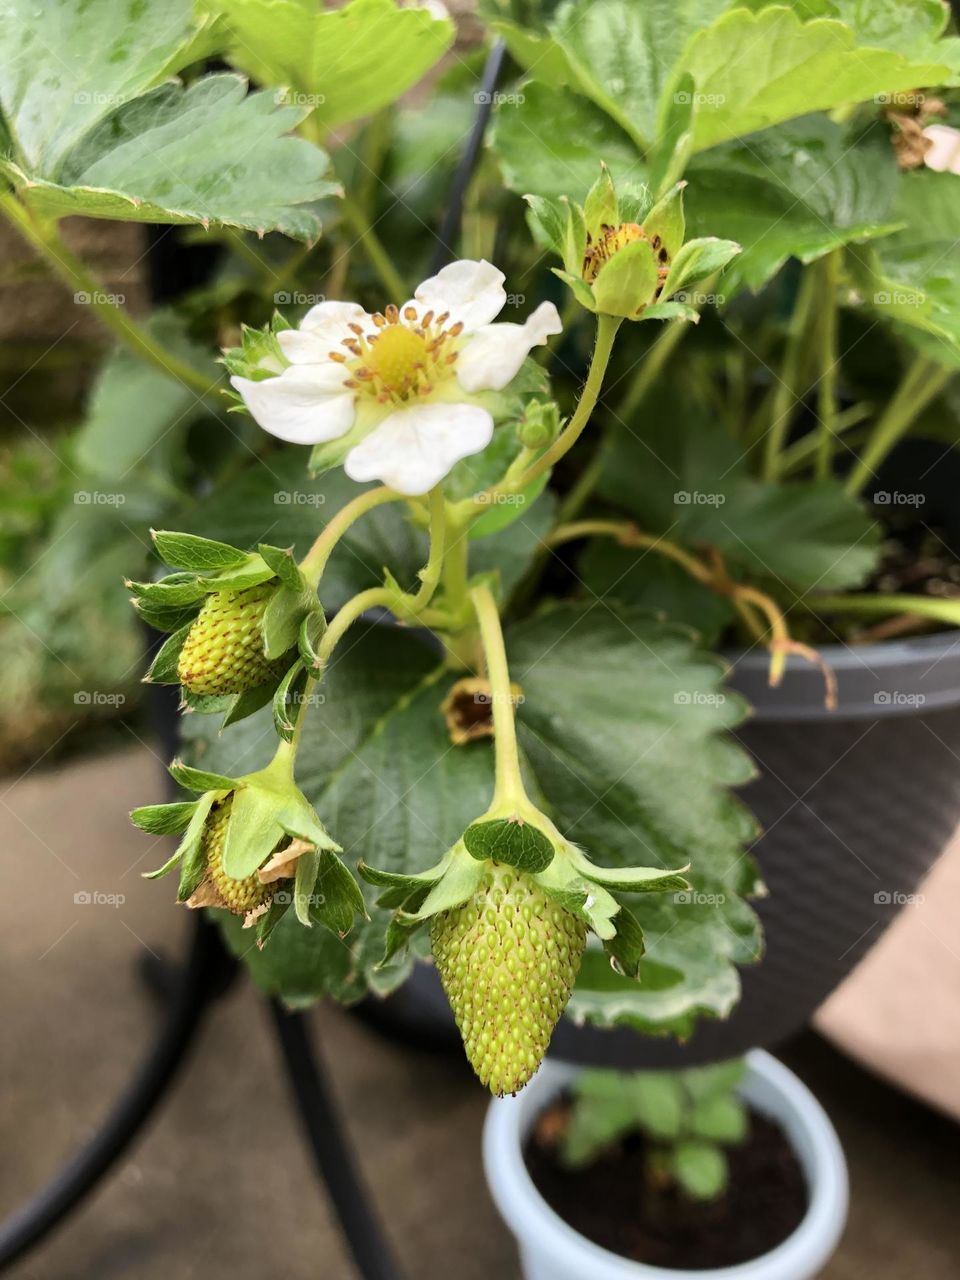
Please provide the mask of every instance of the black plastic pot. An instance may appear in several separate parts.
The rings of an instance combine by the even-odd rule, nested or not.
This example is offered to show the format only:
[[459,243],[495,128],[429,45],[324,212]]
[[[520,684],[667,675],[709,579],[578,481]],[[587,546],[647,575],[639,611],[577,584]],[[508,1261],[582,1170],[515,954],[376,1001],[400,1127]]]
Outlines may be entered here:
[[[551,1046],[551,1056],[584,1064],[656,1067],[692,1065],[741,1054],[752,1047],[772,1047],[799,1031],[906,905],[960,821],[960,631],[862,647],[827,646],[822,651],[838,678],[839,708],[831,713],[824,708],[821,673],[792,659],[780,689],[767,686],[768,655],[760,650],[728,657],[732,666],[730,684],[749,699],[755,713],[737,735],[758,763],[759,777],[743,789],[743,796],[764,830],[754,849],[770,894],[755,904],[766,928],[767,951],[761,963],[741,971],[744,994],[726,1021],[702,1020],[688,1043],[560,1022]],[[413,979],[370,1016],[420,1042],[455,1037],[452,1020],[433,967],[418,966]]]

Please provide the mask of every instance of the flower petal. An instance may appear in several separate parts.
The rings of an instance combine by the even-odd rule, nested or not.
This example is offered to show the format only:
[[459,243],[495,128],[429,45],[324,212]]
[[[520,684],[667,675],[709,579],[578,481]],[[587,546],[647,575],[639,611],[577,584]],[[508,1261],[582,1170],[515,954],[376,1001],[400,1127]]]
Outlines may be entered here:
[[555,304],[545,301],[531,314],[523,325],[507,322],[485,325],[474,333],[459,355],[456,367],[458,382],[465,392],[472,393],[487,390],[501,390],[517,375],[524,360],[534,346],[544,344],[549,336],[559,334],[563,329]]
[[954,174],[960,174],[960,130],[949,126],[933,124],[923,129],[923,136],[933,144],[924,156],[924,164],[929,168],[938,172],[948,171]]
[[298,329],[281,330],[277,335],[277,340],[286,358],[293,364],[306,364],[321,363],[327,359],[331,350],[339,350],[343,339],[354,335],[349,328],[350,324],[359,324],[366,330],[375,331],[374,326],[369,316],[359,304],[339,301],[326,301],[314,306],[304,317]]
[[436,275],[424,281],[415,291],[416,302],[438,314],[449,311],[451,323],[462,322],[465,332],[470,333],[493,320],[506,303],[506,294],[503,288],[504,274],[487,261],[459,260],[446,266]]
[[277,377],[256,381],[237,376],[231,377],[231,383],[241,396],[248,410],[261,428],[280,439],[297,444],[312,444],[332,440],[346,433],[354,422],[354,393],[342,385],[347,374],[342,365],[329,362],[323,365],[293,365]]
[[444,478],[456,462],[485,448],[493,435],[493,418],[487,411],[479,406],[444,402],[405,408],[391,414],[347,454],[344,465],[347,475],[358,483],[378,479],[397,491],[409,496],[423,495]]

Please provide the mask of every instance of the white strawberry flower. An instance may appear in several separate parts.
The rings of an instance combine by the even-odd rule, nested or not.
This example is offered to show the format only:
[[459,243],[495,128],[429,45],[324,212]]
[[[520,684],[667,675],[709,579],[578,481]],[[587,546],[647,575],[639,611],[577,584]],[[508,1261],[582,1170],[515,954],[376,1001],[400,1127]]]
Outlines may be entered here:
[[960,130],[946,125],[932,124],[923,129],[923,135],[931,144],[924,157],[924,165],[938,172],[949,172],[960,176]]
[[328,443],[351,434],[343,464],[348,475],[359,483],[376,479],[410,497],[423,494],[440,482],[460,459],[482,451],[491,440],[495,421],[481,393],[503,390],[517,375],[530,350],[562,330],[555,305],[544,302],[523,323],[492,323],[506,303],[503,273],[486,261],[463,260],[452,263],[421,284],[404,307],[388,306],[383,313],[370,314],[357,304],[327,300],[311,308],[298,328],[282,331],[276,336],[289,365],[277,376],[258,381],[235,375],[230,381],[261,428],[286,441],[301,444]]

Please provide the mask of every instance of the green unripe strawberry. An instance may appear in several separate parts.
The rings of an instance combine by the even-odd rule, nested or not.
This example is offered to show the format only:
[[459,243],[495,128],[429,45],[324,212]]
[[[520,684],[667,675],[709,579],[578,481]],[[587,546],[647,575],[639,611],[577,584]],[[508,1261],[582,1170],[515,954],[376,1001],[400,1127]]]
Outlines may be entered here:
[[218,696],[244,692],[264,684],[279,674],[280,667],[265,658],[261,625],[264,613],[274,591],[273,584],[263,584],[237,592],[220,592],[209,595],[185,639],[178,661],[178,678],[184,687],[196,696]]
[[530,877],[504,865],[492,864],[473,896],[460,907],[438,914],[431,923],[431,944],[437,968],[463,1039],[467,1056],[483,1084],[497,1095],[517,1092],[535,1073],[545,1054],[555,1026],[570,997],[585,945],[585,924],[548,897]]
[[237,915],[244,916],[272,898],[277,888],[276,884],[263,885],[256,872],[241,881],[227,875],[223,867],[223,854],[232,801],[232,794],[211,810],[205,826],[202,839],[205,858],[206,878],[216,900],[213,904],[222,907]]

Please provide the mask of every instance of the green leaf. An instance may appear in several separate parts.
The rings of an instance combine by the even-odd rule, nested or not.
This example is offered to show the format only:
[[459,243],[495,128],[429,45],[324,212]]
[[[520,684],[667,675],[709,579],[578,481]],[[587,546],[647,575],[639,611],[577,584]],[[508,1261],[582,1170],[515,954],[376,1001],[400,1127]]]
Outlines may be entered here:
[[692,1110],[689,1119],[689,1124],[692,1134],[699,1138],[721,1143],[732,1144],[742,1141],[748,1131],[748,1117],[745,1105],[737,1097],[729,1095],[718,1095],[699,1102]]
[[[121,105],[53,169],[25,168],[14,162],[0,162],[0,168],[38,216],[56,219],[76,215],[144,222],[220,224],[256,231],[278,231],[310,242],[319,237],[320,225],[314,205],[323,198],[339,192],[339,185],[324,177],[330,161],[323,151],[302,139],[286,136],[306,114],[302,109],[278,105],[272,92],[247,94],[247,83],[239,76],[221,74],[202,77],[187,88],[168,83]],[[120,0],[98,0],[99,7],[124,8]]]
[[533,193],[545,196],[567,196],[580,202],[595,180],[601,159],[610,168],[617,183],[642,182],[646,171],[635,145],[602,111],[587,100],[556,86],[534,81],[523,86],[523,102],[500,105],[495,112],[490,144],[497,156],[506,185],[520,194]]
[[892,205],[899,180],[895,157],[885,129],[873,129],[858,136],[823,116],[808,116],[711,150],[696,159],[688,170],[686,206],[689,234],[725,236],[741,244],[743,251],[725,270],[718,292],[729,296],[742,285],[758,290],[793,256],[806,264],[845,244],[858,243],[886,235],[899,224]]
[[196,802],[178,802],[174,803],[144,806],[136,808],[130,812],[131,821],[140,829],[150,834],[159,835],[178,834],[185,831],[196,808]]
[[[860,46],[853,30],[840,22],[824,18],[805,22],[794,12],[784,6],[772,6],[756,14],[738,7],[694,35],[675,69],[675,79],[687,72],[696,84],[698,108],[694,125],[694,146],[697,151],[813,111],[827,110],[924,85],[943,83],[952,72],[947,60],[940,61],[934,48],[917,60],[898,51]],[[660,98],[660,118],[664,119],[674,90],[668,82]]]
[[684,1191],[693,1199],[707,1201],[717,1198],[725,1189],[729,1176],[726,1156],[720,1148],[708,1142],[689,1140],[678,1144],[670,1153],[670,1162],[673,1174]]
[[[133,470],[146,469],[173,480],[188,427],[202,417],[207,431],[218,421],[205,406],[199,405],[195,391],[122,347],[117,347],[107,356],[97,376],[86,417],[74,441],[75,457],[82,471],[105,480],[121,480]],[[221,377],[208,352],[186,338],[183,320],[169,312],[157,312],[146,324],[152,336],[167,350],[208,378],[211,389]]]
[[667,298],[679,292],[689,284],[721,270],[740,252],[740,245],[735,242],[714,237],[706,237],[688,240],[677,253],[672,262],[663,290],[663,296]]
[[236,568],[249,560],[248,553],[228,544],[192,534],[159,530],[152,534],[157,552],[164,561],[173,568],[198,572]]
[[54,175],[79,141],[116,109],[185,65],[184,58],[192,56],[192,0],[170,0],[162,5],[135,6],[124,0],[49,0],[40,12],[26,0],[4,0],[0,6],[0,105],[20,162],[35,172]]
[[736,569],[787,583],[798,591],[856,586],[868,575],[878,557],[879,527],[836,480],[766,484],[752,479],[739,446],[716,424],[691,411],[678,416],[675,400],[669,412],[647,412],[643,433],[619,433],[609,453],[599,488],[605,498],[638,517],[645,532],[663,535],[685,544],[715,546]]
[[365,917],[366,909],[362,892],[354,878],[338,856],[330,850],[322,850],[319,854],[319,865],[313,889],[313,900],[310,906],[311,918],[334,932],[338,937],[343,938],[351,931],[356,916]]
[[293,556],[292,548],[281,548],[262,543],[258,547],[259,554],[284,585],[296,591],[302,591],[306,584]]
[[525,691],[517,716],[521,747],[559,828],[600,866],[610,868],[662,865],[665,869],[691,862],[692,891],[639,895],[629,905],[645,935],[647,951],[639,966],[640,983],[616,975],[603,952],[588,947],[570,1009],[572,1017],[608,1024],[624,1021],[643,1030],[689,1034],[699,1013],[726,1016],[737,999],[740,983],[734,966],[756,959],[760,946],[759,923],[742,898],[756,889],[756,873],[742,852],[756,832],[752,818],[726,790],[752,776],[752,763],[722,732],[737,723],[745,711],[739,698],[723,689],[721,664],[695,650],[688,633],[662,624],[642,612],[565,606],[509,630],[506,638],[512,675]]
[[635,319],[643,308],[653,300],[658,278],[657,263],[652,247],[647,240],[639,240],[628,244],[612,255],[600,270],[593,284],[593,292],[596,308],[601,313]]
[[470,825],[464,834],[464,843],[471,856],[478,860],[489,860],[506,863],[531,874],[544,870],[553,861],[554,851],[552,843],[545,834],[531,824],[515,819],[497,819]]
[[422,78],[453,44],[454,26],[448,18],[437,18],[425,8],[402,9],[392,0],[353,0],[339,9],[324,9],[311,0],[212,0],[209,7],[223,15],[229,30],[235,37],[230,47],[230,60],[264,86],[290,86],[286,95],[292,103],[306,105],[323,131],[372,114],[393,103]]

